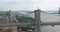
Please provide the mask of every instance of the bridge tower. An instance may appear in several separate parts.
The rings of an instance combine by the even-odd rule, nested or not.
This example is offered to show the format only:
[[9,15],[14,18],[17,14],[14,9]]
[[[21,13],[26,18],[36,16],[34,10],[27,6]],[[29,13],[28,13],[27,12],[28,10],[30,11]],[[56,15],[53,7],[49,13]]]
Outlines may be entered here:
[[40,23],[41,25],[40,14],[41,10],[39,9],[35,10],[34,9],[35,19],[35,31],[33,32],[41,32],[41,27]]

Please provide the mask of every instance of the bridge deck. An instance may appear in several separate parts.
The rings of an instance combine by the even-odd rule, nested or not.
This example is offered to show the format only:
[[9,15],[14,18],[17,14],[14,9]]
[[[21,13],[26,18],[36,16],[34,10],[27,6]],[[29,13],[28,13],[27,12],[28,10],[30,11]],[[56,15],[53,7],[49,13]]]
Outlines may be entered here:
[[12,24],[0,24],[0,28],[1,26],[5,27],[9,27],[18,26],[31,26],[31,23],[14,23]]

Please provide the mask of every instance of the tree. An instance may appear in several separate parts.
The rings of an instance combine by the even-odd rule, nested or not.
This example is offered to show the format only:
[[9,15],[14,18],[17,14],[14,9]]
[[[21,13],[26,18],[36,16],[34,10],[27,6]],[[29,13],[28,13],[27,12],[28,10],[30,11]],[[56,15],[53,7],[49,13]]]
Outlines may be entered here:
[[19,22],[33,22],[35,20],[31,17],[27,17],[21,16],[16,18],[18,19],[16,20],[19,20]]
[[19,27],[16,29],[22,29],[22,31],[33,30],[34,28],[26,26],[27,27],[22,26],[24,27]]
[[[21,16],[16,18],[16,19],[20,21],[18,22],[32,22],[30,23],[34,22],[34,18],[30,17]],[[34,28],[33,29],[31,25],[31,27],[27,26],[26,27],[22,26],[24,27],[18,27],[18,29],[22,28],[22,31],[33,30]]]

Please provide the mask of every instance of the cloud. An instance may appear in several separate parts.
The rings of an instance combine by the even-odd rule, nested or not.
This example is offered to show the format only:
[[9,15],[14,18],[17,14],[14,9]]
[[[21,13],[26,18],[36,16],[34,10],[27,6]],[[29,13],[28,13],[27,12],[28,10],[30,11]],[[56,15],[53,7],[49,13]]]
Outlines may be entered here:
[[0,0],[0,10],[3,10],[1,9],[6,10],[10,9],[13,10],[35,10],[36,8],[37,7],[38,7],[42,10],[49,10],[47,9],[51,10],[58,9],[60,5],[60,0]]
[[1,9],[0,7],[0,10],[11,10],[9,9],[14,10],[33,10],[30,8],[34,7],[32,5],[32,1],[30,0],[31,1],[25,0],[27,1],[23,0],[3,0],[1,4],[0,5]]
[[60,3],[60,0],[38,0],[34,1],[36,0],[32,1],[34,2],[34,6],[35,6],[39,7],[41,10],[58,10],[60,4],[57,3]]

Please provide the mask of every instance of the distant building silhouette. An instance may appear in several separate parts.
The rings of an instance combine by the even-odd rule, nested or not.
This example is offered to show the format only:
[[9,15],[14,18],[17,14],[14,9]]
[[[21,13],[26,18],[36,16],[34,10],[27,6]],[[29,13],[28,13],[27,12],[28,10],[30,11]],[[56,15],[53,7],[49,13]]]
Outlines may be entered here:
[[59,16],[60,14],[60,6],[59,8]]

